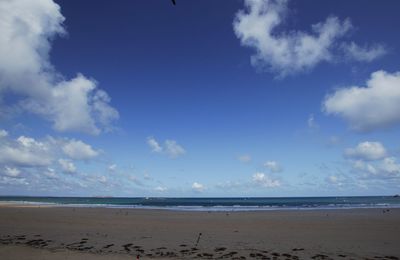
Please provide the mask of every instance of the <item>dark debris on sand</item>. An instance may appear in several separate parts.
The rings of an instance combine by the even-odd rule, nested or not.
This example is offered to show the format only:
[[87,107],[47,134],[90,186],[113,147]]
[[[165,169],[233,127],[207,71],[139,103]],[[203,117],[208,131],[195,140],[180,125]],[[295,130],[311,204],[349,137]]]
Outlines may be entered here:
[[[88,237],[81,238],[80,240],[70,243],[62,243],[49,239],[45,239],[41,234],[31,235],[24,235],[22,234],[13,236],[9,235],[0,235],[0,245],[24,245],[36,248],[43,248],[51,250],[56,249],[63,249],[103,254],[128,254],[137,257],[137,256],[158,259],[166,258],[191,259],[252,259],[291,260],[310,259],[319,260],[342,259],[360,259],[365,260],[369,259],[380,260],[400,260],[398,256],[385,255],[369,257],[355,256],[349,256],[343,253],[333,255],[323,254],[322,253],[309,255],[306,249],[299,247],[294,248],[289,252],[280,252],[267,250],[245,249],[243,250],[248,253],[233,251],[226,247],[220,246],[214,248],[209,251],[205,251],[200,247],[195,246],[191,247],[186,244],[180,244],[176,250],[172,250],[165,247],[159,247],[151,249],[146,249],[139,245],[133,243],[119,244],[111,243],[99,245],[91,243]],[[201,236],[200,232],[195,242],[198,244]]]

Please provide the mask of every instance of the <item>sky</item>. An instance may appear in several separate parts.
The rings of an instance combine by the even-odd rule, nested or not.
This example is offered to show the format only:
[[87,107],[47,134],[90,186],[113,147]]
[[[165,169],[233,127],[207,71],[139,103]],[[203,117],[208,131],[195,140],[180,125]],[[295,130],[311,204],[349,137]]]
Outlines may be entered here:
[[178,1],[175,7],[169,0],[143,1],[0,0],[0,195],[65,196],[188,197],[312,196],[391,195],[400,193],[400,67],[399,0],[372,1],[296,1],[290,0]]

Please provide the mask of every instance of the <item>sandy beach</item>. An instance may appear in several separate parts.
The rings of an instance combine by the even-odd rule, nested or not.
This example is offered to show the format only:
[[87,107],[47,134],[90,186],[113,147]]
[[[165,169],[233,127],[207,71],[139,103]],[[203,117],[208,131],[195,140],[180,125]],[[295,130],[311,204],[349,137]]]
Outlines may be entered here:
[[135,259],[164,258],[187,259],[195,258],[258,259],[400,259],[400,209],[357,209],[335,210],[298,210],[251,212],[192,212],[157,210],[93,208],[53,207],[25,207],[4,203],[0,208],[0,259]]

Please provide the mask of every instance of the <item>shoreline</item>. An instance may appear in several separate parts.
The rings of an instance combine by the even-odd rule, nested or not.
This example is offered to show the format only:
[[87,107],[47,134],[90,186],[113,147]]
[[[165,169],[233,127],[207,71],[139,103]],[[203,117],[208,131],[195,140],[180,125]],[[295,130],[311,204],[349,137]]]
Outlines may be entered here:
[[18,207],[41,208],[47,207],[62,208],[93,208],[116,209],[149,210],[193,212],[258,212],[281,211],[320,211],[343,210],[383,209],[400,209],[400,205],[356,206],[347,206],[337,207],[333,206],[327,207],[323,206],[319,207],[303,207],[259,206],[152,206],[130,205],[104,204],[72,204],[52,203],[48,203],[24,201],[0,201],[0,207],[13,207],[18,208]]
[[101,259],[106,256],[110,259],[131,259],[139,254],[141,258],[206,259],[222,258],[235,259],[260,259],[268,257],[278,259],[344,259],[362,259],[378,257],[382,259],[400,259],[400,237],[400,209],[369,209],[266,211],[239,212],[175,211],[136,209],[54,207],[11,207],[1,206],[0,211],[0,259],[24,259],[25,254],[40,254],[43,259],[65,259],[68,254],[74,259]]

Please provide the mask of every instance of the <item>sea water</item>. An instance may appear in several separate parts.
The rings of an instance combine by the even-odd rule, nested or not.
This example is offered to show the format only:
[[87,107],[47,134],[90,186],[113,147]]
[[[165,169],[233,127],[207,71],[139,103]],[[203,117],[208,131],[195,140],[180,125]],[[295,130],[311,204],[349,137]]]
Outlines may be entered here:
[[272,197],[264,198],[259,197],[221,198],[164,198],[160,197],[142,198],[138,197],[134,198],[122,197],[36,197],[14,196],[0,196],[0,201],[12,203],[79,207],[95,207],[128,208],[160,209],[173,210],[206,211],[249,211],[272,210],[287,210],[296,209],[300,210],[319,209],[340,209],[363,208],[400,208],[400,198],[393,196],[375,196],[353,197]]

